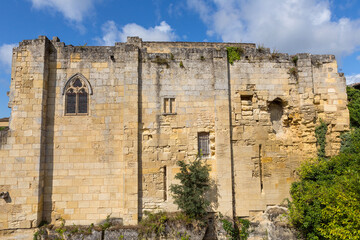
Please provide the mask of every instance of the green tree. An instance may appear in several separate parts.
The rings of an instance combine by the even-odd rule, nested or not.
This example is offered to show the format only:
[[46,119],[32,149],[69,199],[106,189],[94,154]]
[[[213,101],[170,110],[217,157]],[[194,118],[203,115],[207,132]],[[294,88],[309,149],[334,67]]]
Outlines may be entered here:
[[180,172],[175,175],[175,179],[181,180],[179,184],[171,184],[170,189],[174,198],[174,202],[178,205],[178,208],[182,211],[188,216],[192,218],[201,219],[207,213],[207,209],[211,203],[206,199],[205,193],[209,190],[210,186],[210,178],[209,173],[211,169],[209,165],[202,160],[198,158],[188,163],[184,161],[178,161],[177,164],[180,168]]
[[290,206],[290,218],[295,227],[299,229],[307,239],[360,239],[360,153],[350,154],[343,153],[328,160],[321,160],[304,164],[300,170],[300,180],[292,184],[290,192],[293,200]]

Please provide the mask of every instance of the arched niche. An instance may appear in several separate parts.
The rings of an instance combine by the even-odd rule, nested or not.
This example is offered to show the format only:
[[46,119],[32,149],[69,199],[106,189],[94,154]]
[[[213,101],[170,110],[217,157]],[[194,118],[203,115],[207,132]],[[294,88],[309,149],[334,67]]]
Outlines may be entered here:
[[268,111],[270,114],[270,120],[272,124],[273,132],[276,134],[282,133],[283,132],[282,117],[284,113],[284,102],[279,98],[277,98],[275,99],[269,103],[268,107]]

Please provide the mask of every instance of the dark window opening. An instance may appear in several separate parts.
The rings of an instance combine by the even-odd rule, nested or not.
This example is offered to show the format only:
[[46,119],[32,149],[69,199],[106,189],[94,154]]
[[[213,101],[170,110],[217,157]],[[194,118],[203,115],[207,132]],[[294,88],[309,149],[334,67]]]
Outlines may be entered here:
[[88,92],[85,84],[78,78],[69,83],[68,86],[66,90],[65,98],[65,105],[66,103],[65,110],[65,114],[68,115],[86,115],[88,112]]
[[87,113],[87,105],[88,99],[87,101],[88,95],[86,92],[82,92],[78,94],[79,102],[78,100],[79,104],[78,107],[79,113]]
[[71,92],[68,92],[66,95],[67,100],[66,101],[66,113],[76,113],[76,94]]
[[252,103],[252,95],[241,95],[241,101],[251,101]]
[[198,133],[198,153],[200,157],[209,157],[210,153],[210,148],[209,133],[205,132],[200,132],[202,133]]
[[165,165],[163,168],[163,184],[164,196],[163,194],[164,201],[167,201],[167,169]]

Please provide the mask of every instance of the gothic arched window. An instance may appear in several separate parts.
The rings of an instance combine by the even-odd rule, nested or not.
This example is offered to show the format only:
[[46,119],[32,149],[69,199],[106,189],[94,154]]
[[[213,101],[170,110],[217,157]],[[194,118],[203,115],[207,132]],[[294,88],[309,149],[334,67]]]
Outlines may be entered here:
[[86,115],[88,112],[88,95],[89,95],[87,86],[84,80],[80,78],[73,78],[69,80],[70,81],[66,84],[65,93],[65,114],[68,115]]

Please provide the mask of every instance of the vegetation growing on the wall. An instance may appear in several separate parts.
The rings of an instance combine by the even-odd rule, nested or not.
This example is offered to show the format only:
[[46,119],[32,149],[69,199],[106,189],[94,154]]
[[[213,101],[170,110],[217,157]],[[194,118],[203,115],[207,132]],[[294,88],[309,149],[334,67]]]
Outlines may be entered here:
[[175,175],[175,179],[181,180],[179,184],[171,184],[170,189],[174,198],[174,203],[177,204],[178,208],[188,216],[197,219],[201,219],[207,214],[207,210],[210,204],[205,195],[210,188],[210,178],[209,174],[210,170],[210,166],[203,161],[199,158],[198,158],[188,163],[184,161],[178,161],[177,164],[180,168],[180,172]]
[[227,47],[227,51],[228,61],[230,64],[233,64],[235,60],[236,61],[240,60],[242,55],[244,54],[244,49],[240,47]]
[[160,65],[166,65],[164,66],[169,67],[169,64],[167,59],[165,58],[161,58],[160,56],[156,56],[156,58],[152,61]]
[[298,68],[297,67],[293,67],[289,69],[289,74],[292,76],[298,81],[298,76],[299,78],[298,72]]
[[249,234],[250,221],[246,219],[238,218],[235,219],[235,221],[229,220],[230,219],[221,218],[220,221],[222,224],[223,228],[227,234],[228,239],[231,240],[245,240],[248,238]]
[[348,107],[350,115],[350,123],[351,127],[353,127],[360,128],[360,90],[353,88],[349,87],[347,88],[348,100],[349,102]]
[[256,48],[257,52],[261,53],[265,53],[266,51],[266,49],[263,44],[258,44],[257,46],[257,50]]
[[275,60],[275,59],[279,58],[280,55],[277,49],[273,49],[273,50],[269,59],[271,60]]
[[296,56],[293,56],[292,58],[292,62],[293,62],[295,66],[297,66],[298,58],[297,54]]
[[48,239],[64,240],[67,239],[82,239],[93,234],[93,230],[96,232],[102,232],[103,235],[105,231],[111,227],[122,227],[122,225],[113,225],[109,214],[103,222],[96,226],[93,223],[87,226],[85,225],[78,225],[72,224],[74,225],[65,226],[66,221],[62,218],[59,219],[61,225],[48,224],[44,222],[41,223],[38,229],[33,236],[33,240]]
[[[164,212],[153,213],[149,212],[145,212],[145,216],[139,223],[139,231],[140,237],[147,237],[156,236],[156,238],[163,237],[170,233],[169,229],[175,226],[187,226],[191,229],[197,229],[199,230],[205,226],[203,222],[193,219],[181,212],[172,213]],[[176,237],[182,239],[190,239],[186,232],[177,232]]]
[[139,224],[140,228],[140,234],[144,236],[154,234],[159,237],[159,236],[163,236],[165,233],[165,224],[167,220],[168,222],[168,217],[166,213],[164,212],[155,213],[145,212],[145,218],[142,219]]
[[322,119],[320,119],[320,123],[315,129],[315,135],[317,142],[316,142],[318,149],[318,157],[321,159],[326,157],[325,149],[326,145],[326,135],[328,127],[328,123],[327,125]]
[[[300,168],[299,173],[300,179],[292,184],[290,192],[293,200],[290,204],[290,220],[295,227],[300,231],[305,239],[360,239],[360,134],[360,128],[357,128],[356,121],[352,125],[353,127],[350,132],[342,136],[342,143],[340,155],[327,159],[320,158],[306,163]],[[350,112],[350,118],[355,119],[353,115],[360,111],[359,105],[354,104],[348,109],[353,108]],[[326,132],[326,124],[322,122],[318,128],[318,135],[323,136]],[[348,88],[349,107],[354,100],[355,90]]]

